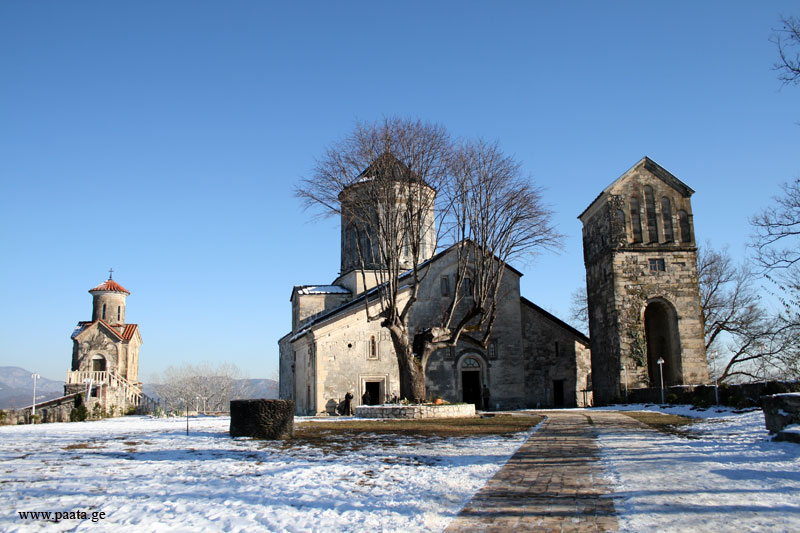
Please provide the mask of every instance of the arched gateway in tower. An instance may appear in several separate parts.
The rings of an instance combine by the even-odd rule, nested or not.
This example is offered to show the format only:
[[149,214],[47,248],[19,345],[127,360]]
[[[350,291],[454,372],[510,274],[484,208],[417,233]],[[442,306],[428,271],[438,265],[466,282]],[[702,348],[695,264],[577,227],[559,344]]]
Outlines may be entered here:
[[608,403],[621,396],[625,388],[660,387],[663,371],[664,386],[705,383],[708,379],[699,291],[695,241],[690,197],[695,191],[646,156],[603,191],[579,217],[583,225],[583,238],[589,318],[594,398],[597,404]]

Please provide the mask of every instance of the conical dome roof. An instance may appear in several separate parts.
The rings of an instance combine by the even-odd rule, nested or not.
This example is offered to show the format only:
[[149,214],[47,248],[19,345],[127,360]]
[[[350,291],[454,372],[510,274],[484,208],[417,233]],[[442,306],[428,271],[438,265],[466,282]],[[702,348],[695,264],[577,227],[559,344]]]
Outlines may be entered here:
[[130,295],[130,291],[129,291],[113,280],[114,279],[109,278],[108,280],[101,284],[89,290],[90,293],[95,292],[107,291],[112,292],[121,292]]

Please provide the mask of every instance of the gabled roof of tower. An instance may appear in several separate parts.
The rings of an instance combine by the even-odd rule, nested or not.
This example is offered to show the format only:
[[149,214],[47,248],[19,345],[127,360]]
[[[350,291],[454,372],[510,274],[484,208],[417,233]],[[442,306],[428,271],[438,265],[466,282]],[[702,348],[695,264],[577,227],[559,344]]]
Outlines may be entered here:
[[374,173],[379,172],[384,172],[389,169],[392,173],[391,178],[396,179],[409,179],[407,178],[420,179],[406,164],[401,161],[393,154],[387,151],[382,154],[377,158],[365,169],[359,175],[360,181],[365,180],[369,180]]
[[627,177],[630,173],[639,168],[642,167],[656,177],[674,189],[684,197],[690,197],[695,191],[668,171],[647,156],[645,156],[605,188],[578,216],[579,219],[601,198],[610,193],[615,186]]
[[101,284],[89,290],[90,293],[97,291],[98,292],[104,291],[119,292],[125,293],[130,295],[130,291],[129,291],[113,280],[114,279],[109,278],[108,280]]

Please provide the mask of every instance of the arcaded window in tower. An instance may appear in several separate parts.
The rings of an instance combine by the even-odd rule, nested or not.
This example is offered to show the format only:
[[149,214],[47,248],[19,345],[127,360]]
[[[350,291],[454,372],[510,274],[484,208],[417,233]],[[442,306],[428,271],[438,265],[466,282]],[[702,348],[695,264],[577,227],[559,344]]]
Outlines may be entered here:
[[659,238],[658,239],[657,217],[656,213],[654,196],[652,187],[645,185],[644,190],[646,213],[647,220],[648,236],[649,242],[658,242]]
[[674,241],[673,223],[672,220],[671,205],[670,201],[668,197],[663,197],[661,202],[665,241],[670,242]]
[[618,209],[617,212],[618,231],[621,239],[627,239],[626,222],[626,218],[625,213],[622,209]]
[[678,212],[681,236],[681,242],[686,243],[690,243],[692,239],[691,238],[691,232],[688,213],[682,210]]
[[634,196],[630,200],[631,221],[633,237],[633,243],[641,243],[643,239],[640,214],[640,203],[638,197]]
[[119,322],[121,319],[121,308],[122,307],[118,306],[117,313],[117,321]]
[[102,311],[102,319],[105,320],[106,318],[106,304],[103,304]]

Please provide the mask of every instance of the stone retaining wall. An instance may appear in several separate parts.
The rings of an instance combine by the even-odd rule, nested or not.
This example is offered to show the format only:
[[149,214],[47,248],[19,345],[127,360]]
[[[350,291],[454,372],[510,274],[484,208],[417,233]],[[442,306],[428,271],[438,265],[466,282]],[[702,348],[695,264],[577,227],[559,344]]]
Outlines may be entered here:
[[471,417],[476,415],[474,404],[456,404],[454,405],[385,405],[367,406],[363,405],[355,408],[355,416],[361,418],[417,419],[434,418],[448,418]]
[[788,426],[795,426],[800,425],[800,393],[788,393],[764,396],[761,399],[762,408],[764,413],[766,429],[773,434],[777,434],[776,440],[787,440],[796,442],[800,442],[800,435],[793,431],[782,431]]

